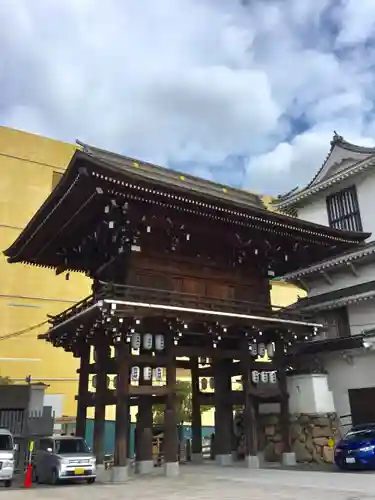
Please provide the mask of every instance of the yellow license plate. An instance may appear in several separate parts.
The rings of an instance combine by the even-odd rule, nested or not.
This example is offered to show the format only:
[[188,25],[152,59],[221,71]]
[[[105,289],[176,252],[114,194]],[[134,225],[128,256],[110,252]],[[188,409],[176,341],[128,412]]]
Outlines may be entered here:
[[75,475],[84,475],[84,469],[82,468],[75,468],[74,471]]

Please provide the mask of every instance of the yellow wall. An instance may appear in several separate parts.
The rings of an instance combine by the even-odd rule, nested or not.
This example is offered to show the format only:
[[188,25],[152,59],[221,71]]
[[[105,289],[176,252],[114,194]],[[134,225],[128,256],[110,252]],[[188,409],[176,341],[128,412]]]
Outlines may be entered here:
[[[53,172],[62,172],[67,165],[75,149],[74,145],[66,144],[35,135],[0,127],[0,249],[3,250],[11,244],[51,191]],[[68,282],[64,276],[55,276],[53,271],[17,264],[8,265],[4,256],[0,254],[0,337],[22,330],[46,320],[46,315],[60,312],[71,304],[89,294],[90,285],[89,280],[77,274],[71,275]],[[41,380],[50,385],[48,392],[56,394],[64,394],[64,413],[74,415],[75,411],[76,375],[77,362],[72,356],[60,349],[55,349],[46,343],[36,339],[37,335],[46,331],[46,325],[18,337],[0,342],[0,374],[15,379],[23,379],[30,374],[34,381]],[[50,379],[66,379],[57,382]]]
[[[75,150],[75,146],[24,132],[0,127],[0,249],[3,250],[11,244],[51,191],[53,172],[63,172]],[[90,280],[78,274],[71,274],[68,282],[63,275],[57,276],[53,271],[20,264],[8,264],[4,256],[0,254],[0,337],[16,332],[45,321],[47,314],[56,314],[90,293]],[[37,340],[37,335],[46,331],[45,325],[18,337],[0,341],[0,375],[8,376],[16,380],[24,380],[27,375],[31,375],[34,382],[41,381],[49,385],[47,392],[64,395],[63,414],[71,416],[75,415],[75,396],[77,389],[77,360],[61,349],[57,349],[42,341]],[[294,302],[301,291],[296,288],[280,283],[275,283],[272,288],[272,300],[275,305],[284,306]],[[207,412],[204,416],[204,425],[212,425],[213,421],[212,412]],[[107,413],[107,419],[114,419],[114,408],[110,407]]]
[[288,306],[292,304],[298,300],[298,297],[302,298],[306,296],[306,292],[303,290],[293,285],[279,281],[275,281],[270,285],[272,285],[271,292],[271,302],[273,306],[284,307]]

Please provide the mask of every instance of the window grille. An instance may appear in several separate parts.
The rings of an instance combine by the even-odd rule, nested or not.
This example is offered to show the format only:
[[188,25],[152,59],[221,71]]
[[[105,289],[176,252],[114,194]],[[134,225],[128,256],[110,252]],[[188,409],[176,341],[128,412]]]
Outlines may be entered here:
[[341,191],[328,196],[326,200],[327,205],[328,217],[330,227],[343,230],[354,231],[363,231],[356,189],[354,185]]

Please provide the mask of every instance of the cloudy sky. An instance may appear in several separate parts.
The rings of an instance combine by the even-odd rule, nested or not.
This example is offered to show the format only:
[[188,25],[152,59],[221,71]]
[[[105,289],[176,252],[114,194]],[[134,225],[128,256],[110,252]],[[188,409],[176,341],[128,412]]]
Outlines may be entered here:
[[57,0],[0,0],[0,123],[72,142],[77,138],[98,146],[222,182],[260,192],[279,193],[307,182],[319,167],[327,153],[334,129],[352,142],[373,146],[375,135],[375,0]]

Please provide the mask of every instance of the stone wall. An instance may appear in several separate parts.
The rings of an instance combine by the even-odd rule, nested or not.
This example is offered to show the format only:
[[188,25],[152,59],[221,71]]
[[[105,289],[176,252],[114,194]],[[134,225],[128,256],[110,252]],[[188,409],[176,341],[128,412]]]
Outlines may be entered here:
[[[333,460],[333,449],[328,445],[328,441],[332,439],[336,442],[340,436],[338,422],[336,414],[332,413],[324,414],[299,414],[291,415],[290,421],[292,442],[292,450],[296,455],[297,462],[304,463],[304,462],[331,463]],[[275,414],[259,415],[258,426],[258,434],[259,450],[263,451],[265,461],[275,462],[280,460],[283,449],[282,437],[280,431],[280,420],[279,415]]]

